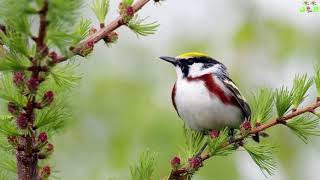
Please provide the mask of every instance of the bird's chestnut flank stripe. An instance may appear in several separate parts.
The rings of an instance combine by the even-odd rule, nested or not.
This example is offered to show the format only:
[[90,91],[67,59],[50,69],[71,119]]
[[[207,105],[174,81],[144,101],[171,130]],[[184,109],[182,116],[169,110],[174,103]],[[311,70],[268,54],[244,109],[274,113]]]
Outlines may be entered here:
[[171,96],[172,102],[173,105],[176,111],[178,112],[177,109],[175,100],[176,94],[176,82],[173,87]]
[[227,96],[223,90],[221,88],[215,81],[212,75],[213,74],[207,74],[197,77],[187,77],[187,81],[203,81],[205,85],[209,92],[210,92],[218,97],[221,101],[222,102],[227,105],[236,105],[238,106],[237,100],[232,96]]

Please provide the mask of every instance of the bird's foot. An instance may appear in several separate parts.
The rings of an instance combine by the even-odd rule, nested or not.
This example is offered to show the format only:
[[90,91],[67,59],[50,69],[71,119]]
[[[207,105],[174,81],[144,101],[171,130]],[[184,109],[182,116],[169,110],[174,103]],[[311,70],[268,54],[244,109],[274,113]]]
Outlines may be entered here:
[[[209,135],[212,139],[216,139],[215,138],[219,137],[219,133],[221,133],[217,130],[207,130],[203,132],[205,135]],[[201,148],[199,150],[194,157],[196,157],[196,158],[201,156],[201,155],[206,148],[208,144],[208,142],[205,142]]]
[[235,140],[234,133],[234,129],[232,128],[230,129],[229,129],[228,133],[229,137],[228,140],[229,144],[232,144]]
[[196,154],[194,157],[196,158],[200,157],[203,151],[204,151],[208,144],[208,142],[205,142],[204,144]]

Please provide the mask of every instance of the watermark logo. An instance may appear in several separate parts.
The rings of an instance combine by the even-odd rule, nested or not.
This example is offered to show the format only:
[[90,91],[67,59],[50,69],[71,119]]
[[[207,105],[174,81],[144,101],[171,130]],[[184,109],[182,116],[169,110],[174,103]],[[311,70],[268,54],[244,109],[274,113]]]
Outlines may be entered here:
[[299,12],[302,13],[320,13],[320,8],[319,6],[320,2],[318,2],[315,0],[305,0],[304,2],[303,0],[303,5],[300,7]]

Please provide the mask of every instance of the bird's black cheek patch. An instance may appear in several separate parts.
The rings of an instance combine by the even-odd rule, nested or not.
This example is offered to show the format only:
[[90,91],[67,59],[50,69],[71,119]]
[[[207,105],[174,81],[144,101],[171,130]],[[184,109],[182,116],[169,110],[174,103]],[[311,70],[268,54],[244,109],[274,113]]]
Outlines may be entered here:
[[187,77],[189,73],[189,66],[187,65],[181,65],[180,68],[185,78],[186,77]]

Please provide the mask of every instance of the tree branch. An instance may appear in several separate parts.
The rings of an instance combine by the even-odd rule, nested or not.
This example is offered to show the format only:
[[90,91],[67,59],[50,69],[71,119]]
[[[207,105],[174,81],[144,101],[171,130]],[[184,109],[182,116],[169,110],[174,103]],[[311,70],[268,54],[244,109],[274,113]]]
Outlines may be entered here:
[[[77,45],[71,50],[72,54],[67,57],[68,56],[61,56],[57,58],[58,62],[62,62],[65,61],[71,57],[75,55],[80,55],[82,50],[85,48],[86,48],[87,44],[90,42],[96,43],[105,38],[112,32],[123,25],[125,25],[121,16],[118,17],[110,23],[89,37],[88,38]],[[135,13],[140,10],[143,6],[147,4],[150,0],[139,0],[132,6],[133,8],[133,10]]]
[[43,44],[46,34],[46,30],[48,23],[46,19],[46,16],[48,12],[48,0],[45,0],[44,3],[43,8],[39,11],[40,21],[39,34],[37,39],[39,43]]
[[48,54],[48,50],[47,45],[44,43],[47,31],[47,25],[48,25],[46,17],[48,12],[48,0],[44,0],[44,3],[42,8],[38,13],[40,19],[40,23],[39,28],[38,37],[34,38],[37,46],[37,52],[40,53],[31,59],[32,61],[31,76],[29,80],[30,86],[34,86],[33,92],[27,95],[28,101],[25,107],[24,106],[25,111],[25,115],[28,120],[28,128],[29,134],[20,137],[20,141],[23,147],[22,151],[17,150],[16,154],[17,158],[18,175],[18,179],[24,180],[28,180],[39,179],[38,171],[37,170],[38,156],[37,152],[34,152],[35,144],[36,144],[35,140],[36,132],[34,129],[35,109],[37,108],[37,103],[35,98],[37,93],[37,89],[40,83],[41,83],[39,75],[41,68],[38,64],[42,58]]
[[[279,124],[285,124],[289,121],[296,117],[305,113],[311,113],[315,111],[316,109],[320,107],[320,100],[318,97],[316,102],[311,104],[304,108],[301,108],[291,112],[284,116],[280,118],[277,118],[269,120],[268,123],[259,126],[251,129],[248,133],[236,139],[231,142],[227,141],[222,144],[219,149],[225,148],[226,147],[230,145],[238,145],[242,143],[244,139],[245,139],[250,136],[264,131],[270,128]],[[207,152],[203,153],[198,157],[194,157],[199,160],[198,166],[194,167],[191,167],[189,163],[186,164],[181,167],[176,169],[172,169],[168,179],[171,180],[180,180],[185,179],[185,175],[187,174],[192,176],[203,164],[203,162],[213,156],[214,156]]]
[[43,55],[47,55],[47,47],[44,42],[45,40],[46,35],[47,31],[48,21],[46,19],[46,15],[47,17],[49,3],[48,0],[44,0],[44,3],[42,9],[38,12],[40,20],[39,30],[38,33],[38,37],[34,38],[35,42],[36,40],[37,48],[37,52],[38,52]]

